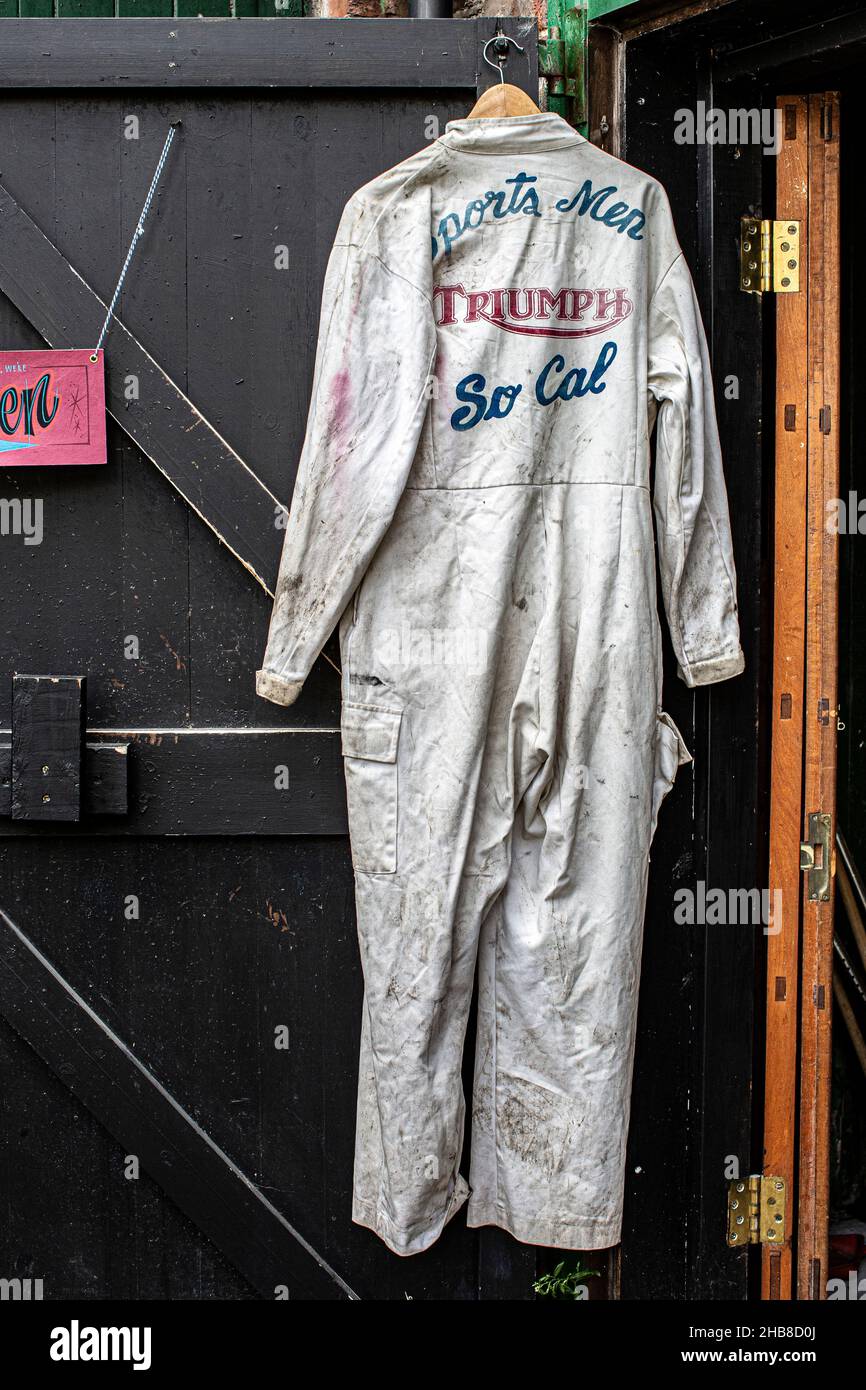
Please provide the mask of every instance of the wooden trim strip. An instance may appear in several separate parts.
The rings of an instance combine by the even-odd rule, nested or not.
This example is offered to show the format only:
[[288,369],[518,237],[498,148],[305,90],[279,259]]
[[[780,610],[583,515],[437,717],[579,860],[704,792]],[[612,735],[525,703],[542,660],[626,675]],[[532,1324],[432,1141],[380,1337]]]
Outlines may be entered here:
[[[74,23],[58,23],[53,19],[4,19],[3,24],[3,65],[0,83],[6,90],[80,88],[109,90],[137,88],[225,90],[231,88],[306,89],[411,89],[480,91],[498,80],[495,71],[480,63],[479,44],[494,34],[495,19],[442,20],[388,19],[303,19],[258,17],[254,18],[152,18],[76,19]],[[517,40],[526,52],[509,51],[507,80],[538,99],[537,30],[535,19],[502,19],[503,31]]]
[[[808,518],[804,816],[819,810],[831,815],[835,833],[838,632],[838,537],[826,527],[826,502],[839,496],[839,378],[840,362],[839,95],[833,92],[809,96],[809,176],[810,202],[808,252],[809,330]],[[829,1136],[833,978],[833,892],[835,880],[835,834],[831,837],[831,882],[829,902],[813,902],[803,896],[798,1267],[798,1292],[801,1299],[826,1297],[829,1197]]]
[[[770,901],[773,905],[773,930],[767,939],[766,1040],[764,1112],[764,1172],[785,1177],[790,1198],[794,1191],[795,1173],[801,870],[799,866],[803,781],[803,714],[806,625],[806,453],[808,390],[807,329],[808,295],[806,277],[801,272],[801,291],[776,299],[774,622],[769,868]],[[777,162],[776,213],[801,222],[801,263],[806,250],[808,153],[807,100],[803,96],[778,97],[784,135]],[[780,1249],[763,1248],[762,1297],[767,1300],[792,1298],[792,1260],[790,1242]]]
[[[81,823],[31,823],[7,819],[11,810],[10,743],[0,743],[0,839],[61,834],[120,837],[143,835],[200,836],[346,836],[348,832],[344,776],[339,733],[237,731],[232,733],[134,732],[123,734],[127,751],[117,755],[117,735],[88,734],[85,756],[85,779],[90,788]],[[107,750],[98,766],[104,786],[96,790],[86,765],[101,744]],[[118,782],[122,777],[128,808],[127,815],[117,815]]]

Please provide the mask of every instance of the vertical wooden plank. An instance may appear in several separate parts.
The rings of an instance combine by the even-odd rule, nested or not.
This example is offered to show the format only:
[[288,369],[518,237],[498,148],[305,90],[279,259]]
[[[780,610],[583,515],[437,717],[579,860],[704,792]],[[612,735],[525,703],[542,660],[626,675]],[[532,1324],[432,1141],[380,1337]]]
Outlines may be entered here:
[[[795,1169],[801,874],[799,860],[802,790],[806,553],[806,490],[808,281],[805,274],[807,245],[808,111],[805,96],[779,97],[782,142],[777,162],[776,212],[779,218],[789,217],[801,223],[801,292],[777,296],[776,307],[774,626],[769,871],[768,883],[773,913],[772,930],[767,939],[766,1029],[763,1172],[784,1177],[793,1204]],[[762,1296],[766,1299],[789,1299],[792,1295],[791,1239],[782,1248],[762,1250]]]
[[[667,800],[653,845],[640,976],[637,1034],[630,1112],[618,1296],[626,1301],[653,1298],[672,1300],[687,1297],[687,1200],[670,1205],[670,1193],[682,1191],[684,1155],[693,1153],[692,1130],[697,1121],[692,1080],[699,1010],[694,1003],[699,973],[700,929],[673,925],[674,894],[699,876],[695,861],[691,769],[685,769]],[[695,214],[700,195],[693,148],[678,147],[661,135],[672,127],[674,110],[692,106],[696,97],[694,66],[682,61],[674,35],[652,34],[645,43],[627,46],[625,111],[641,115],[626,122],[623,158],[661,180],[670,197],[680,243],[694,268],[697,233]],[[665,703],[693,752],[694,696],[676,677],[668,634],[664,633]],[[667,1211],[663,1232],[646,1213]]]
[[[201,93],[191,105],[183,137],[187,147],[188,248],[186,278],[188,394],[216,430],[256,471],[258,459],[251,445],[255,407],[270,415],[274,426],[286,408],[284,395],[275,390],[267,402],[259,387],[262,376],[271,382],[287,356],[307,350],[303,338],[295,349],[287,339],[281,361],[263,351],[265,327],[275,308],[266,304],[260,316],[258,292],[274,259],[262,254],[265,228],[252,175],[255,96]],[[224,553],[207,529],[193,521],[190,526],[189,577],[190,591],[191,713],[194,724],[252,724],[254,713],[266,715],[265,723],[298,723],[294,707],[284,715],[255,695],[253,678],[262,624],[269,608],[239,566],[226,567]],[[307,250],[298,244],[299,269]],[[289,197],[287,184],[281,196]]]
[[66,18],[73,17],[86,17],[90,18],[115,16],[115,0],[56,0],[58,17]]
[[622,34],[611,26],[590,24],[588,36],[588,60],[591,77],[588,94],[589,138],[597,147],[618,157],[621,140],[624,44]]
[[[759,808],[763,789],[765,712],[762,697],[766,638],[764,604],[764,446],[760,426],[764,392],[761,301],[740,292],[735,240],[741,212],[759,203],[767,161],[758,144],[697,144],[699,242],[692,266],[708,339],[736,566],[738,611],[745,669],[742,675],[691,693],[694,706],[695,797],[693,811],[696,890],[721,891],[731,903],[730,894],[763,886],[766,861]],[[743,1298],[747,1296],[748,1259],[732,1253],[725,1244],[726,1177],[735,1158],[745,1173],[753,1161],[753,1097],[756,1006],[754,982],[761,951],[761,926],[749,920],[721,930],[708,911],[706,923],[685,929],[692,938],[695,981],[691,1002],[695,1038],[687,1103],[690,1151],[683,1165],[688,1174],[682,1195],[687,1224],[686,1298]],[[699,57],[697,99],[726,110],[763,106],[763,93],[753,80],[718,83],[710,54]]]
[[[761,419],[763,384],[761,302],[739,292],[733,236],[742,210],[759,205],[767,161],[756,144],[682,147],[668,138],[680,109],[693,109],[697,99],[722,109],[761,106],[761,93],[752,80],[717,84],[710,60],[697,63],[691,26],[676,26],[625,45],[625,159],[659,178],[669,193],[681,245],[693,274],[712,351],[717,408],[736,560],[741,633],[747,668],[742,676],[706,690],[688,691],[678,679],[665,632],[665,701],[695,756],[694,768],[684,769],[665,806],[653,847],[642,966],[619,1290],[620,1298],[745,1298],[748,1284],[747,1257],[730,1251],[724,1241],[726,1171],[733,1157],[745,1173],[751,1164],[755,982],[760,929],[723,930],[709,923],[685,927],[674,920],[677,892],[750,888],[763,884],[766,859],[755,809],[763,775],[761,668],[764,635],[762,538],[764,530]],[[667,1212],[661,1227],[647,1213]]]
[[172,16],[174,12],[173,7],[173,0],[117,0],[117,17],[151,17]]
[[[47,567],[55,573],[63,568],[63,546],[56,550],[57,538],[53,535],[50,481],[46,476],[52,469],[0,468],[0,497],[18,501],[22,507],[42,502],[46,522],[45,531],[51,545],[13,546],[8,539],[0,548],[0,588],[9,614],[27,614],[27,621],[7,622],[0,627],[0,663],[5,671],[53,669],[47,665],[50,653],[54,670],[78,669],[45,644],[43,625],[52,621],[56,600],[53,594],[46,601],[43,577],[46,551],[48,555]],[[2,164],[3,185],[26,201],[29,210],[51,236],[55,227],[55,105],[49,94],[35,103],[26,96],[5,95],[3,103],[4,150]],[[5,296],[0,293],[0,339],[6,347],[45,348],[44,340]],[[0,715],[4,728],[10,728],[11,681],[0,682]],[[33,591],[40,593],[39,613],[33,612]],[[39,168],[39,178],[33,178],[33,168]]]
[[[263,93],[250,112],[248,219],[243,241],[247,296],[255,331],[248,346],[256,369],[247,373],[239,363],[237,375],[247,376],[250,409],[234,439],[255,470],[283,503],[289,504],[308,414],[320,299],[319,264],[330,250],[341,207],[331,221],[331,190],[316,159],[322,136],[319,119],[330,129],[331,104],[304,93],[288,93],[273,97]],[[333,724],[339,717],[339,681],[334,671],[321,659],[315,666],[300,704],[284,711],[256,696],[251,680],[245,689],[231,691],[233,706],[245,723],[306,722],[306,709],[315,709],[319,721]],[[241,649],[251,654],[263,651],[270,609],[254,595],[255,607],[241,599],[232,615]],[[352,102],[366,137],[374,117],[359,93]],[[307,206],[290,191],[302,187],[316,191]],[[331,162],[331,178],[339,185],[337,160]],[[327,651],[340,664],[334,638]],[[380,168],[371,151],[369,168]],[[325,217],[320,223],[320,205],[325,204]]]
[[231,17],[231,0],[177,0],[177,17],[189,16],[194,17],[198,16],[207,17]]
[[[88,675],[89,717],[92,725],[103,723],[110,727],[124,690],[116,684],[127,676],[121,619],[121,598],[118,586],[123,529],[122,483],[115,450],[119,429],[108,431],[109,459],[107,467],[55,469],[44,481],[46,504],[46,544],[37,548],[40,564],[30,581],[41,598],[39,622],[33,625],[31,662],[41,649],[50,669],[81,670]],[[120,170],[121,135],[117,99],[103,95],[60,93],[54,102],[55,224],[51,232],[57,246],[107,304],[111,296],[125,252],[121,239]],[[105,352],[112,352],[110,335]]]
[[[189,530],[202,525],[166,480],[117,429],[116,455],[122,475],[122,627],[115,640],[112,723],[144,725],[158,709],[162,725],[188,723],[190,703],[189,602]],[[172,120],[183,121],[173,142],[117,310],[120,319],[182,389],[187,385],[187,308],[185,291],[188,224],[186,177],[189,143],[187,113],[192,104],[144,92],[112,96],[113,140],[119,148],[121,261],[129,244]],[[124,339],[110,330],[105,344],[109,361],[123,350]],[[140,393],[148,388],[128,375],[127,366],[123,373],[129,389]],[[136,640],[138,656],[131,654],[128,639]]]
[[[838,537],[826,527],[826,502],[839,493],[839,349],[840,277],[839,250],[839,93],[809,96],[809,358],[807,610],[804,819],[817,810],[829,814],[835,827],[838,624]],[[831,876],[828,902],[813,901],[803,892],[799,1207],[797,1293],[802,1299],[820,1299],[826,1296],[829,1189],[829,1131],[831,1064],[834,850],[831,836]]]

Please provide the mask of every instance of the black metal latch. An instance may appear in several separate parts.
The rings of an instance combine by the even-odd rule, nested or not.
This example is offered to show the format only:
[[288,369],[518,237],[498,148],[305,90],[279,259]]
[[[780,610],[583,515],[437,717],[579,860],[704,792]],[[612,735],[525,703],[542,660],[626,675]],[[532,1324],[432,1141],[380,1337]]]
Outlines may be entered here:
[[127,811],[127,744],[87,744],[85,736],[86,676],[13,675],[12,704],[12,742],[0,745],[0,786],[5,804],[0,804],[0,815],[11,815],[13,820],[35,822],[78,822],[87,815],[125,815]]

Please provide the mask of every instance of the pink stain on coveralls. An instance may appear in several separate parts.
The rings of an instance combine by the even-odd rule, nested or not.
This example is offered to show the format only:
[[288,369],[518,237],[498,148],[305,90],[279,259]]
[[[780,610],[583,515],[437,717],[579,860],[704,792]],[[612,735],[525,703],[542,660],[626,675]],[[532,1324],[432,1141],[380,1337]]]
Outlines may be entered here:
[[347,434],[351,403],[351,382],[348,370],[344,368],[336,372],[332,380],[331,391],[331,415],[332,429],[339,448],[343,443]]

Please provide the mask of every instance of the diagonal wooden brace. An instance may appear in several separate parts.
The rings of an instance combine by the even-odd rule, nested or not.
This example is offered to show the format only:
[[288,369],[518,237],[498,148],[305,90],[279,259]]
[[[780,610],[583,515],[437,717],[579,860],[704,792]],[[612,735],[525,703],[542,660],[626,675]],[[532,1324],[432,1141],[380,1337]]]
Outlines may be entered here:
[[[106,401],[110,415],[271,597],[271,581],[277,572],[284,530],[278,522],[285,508],[118,319],[111,321],[110,352],[106,353]],[[52,348],[80,347],[96,341],[108,307],[5,189],[0,184],[0,288]],[[124,379],[133,373],[141,383],[137,401],[124,396]]]
[[16,925],[0,909],[0,1014],[24,1039],[127,1152],[139,1155],[142,1167],[266,1299],[274,1299],[277,1287],[286,1286],[292,1294],[320,1300],[357,1300],[356,1293],[181,1106]]

